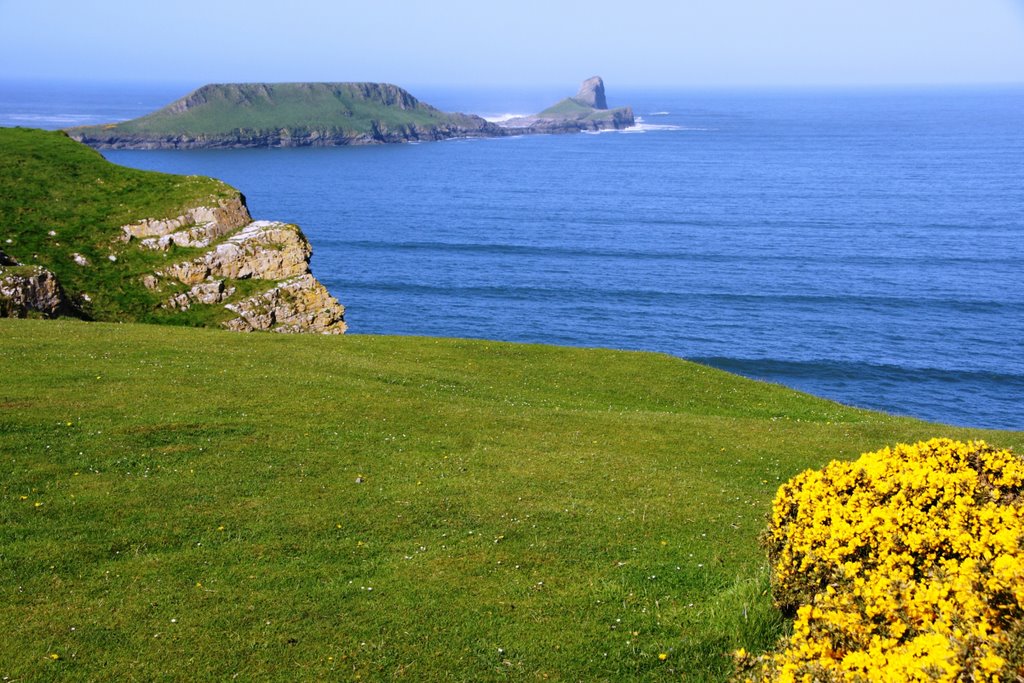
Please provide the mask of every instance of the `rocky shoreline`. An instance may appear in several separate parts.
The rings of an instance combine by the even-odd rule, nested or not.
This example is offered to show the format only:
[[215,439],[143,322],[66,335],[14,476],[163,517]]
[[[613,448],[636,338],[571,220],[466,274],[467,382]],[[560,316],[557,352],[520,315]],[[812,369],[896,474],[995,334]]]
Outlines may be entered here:
[[475,126],[448,126],[430,127],[410,126],[393,129],[377,127],[370,133],[351,133],[335,130],[301,129],[288,129],[264,131],[241,131],[227,135],[181,135],[158,137],[123,134],[98,135],[69,131],[70,138],[98,149],[164,150],[169,149],[221,149],[323,147],[336,147],[437,141],[473,138],[494,138],[542,134],[566,134],[592,131],[625,129],[635,125],[632,109],[626,107],[611,114],[604,120],[566,120],[525,117],[496,124],[480,118],[480,124]]

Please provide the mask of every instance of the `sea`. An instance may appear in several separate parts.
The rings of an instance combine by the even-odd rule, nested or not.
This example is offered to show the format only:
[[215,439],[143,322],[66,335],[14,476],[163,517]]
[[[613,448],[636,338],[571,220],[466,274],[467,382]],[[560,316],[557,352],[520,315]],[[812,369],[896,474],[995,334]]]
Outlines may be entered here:
[[[254,217],[298,223],[314,245],[313,272],[346,307],[351,333],[444,336],[663,352],[849,404],[953,425],[1024,430],[1024,87],[773,90],[621,90],[608,83],[610,106],[632,105],[639,124],[635,129],[613,132],[327,149],[105,151],[111,161],[136,168],[219,177],[244,192]],[[116,121],[144,114],[188,93],[196,84],[73,84],[12,82],[0,84],[0,125],[51,128]],[[576,88],[561,90],[417,88],[412,93],[441,109],[501,117],[538,111]]]

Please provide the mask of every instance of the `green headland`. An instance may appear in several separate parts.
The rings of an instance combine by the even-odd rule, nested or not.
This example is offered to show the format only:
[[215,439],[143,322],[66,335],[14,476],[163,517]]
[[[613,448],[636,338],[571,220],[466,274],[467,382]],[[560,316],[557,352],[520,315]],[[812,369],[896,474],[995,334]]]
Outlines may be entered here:
[[468,136],[487,133],[491,125],[480,117],[442,112],[418,100],[406,91],[394,85],[370,83],[251,83],[207,85],[151,114],[125,122],[70,129],[72,137],[97,146],[136,147],[283,146],[303,144],[345,145]]
[[330,312],[314,321],[287,319],[278,312],[269,326],[297,325],[340,327],[341,308],[308,273],[309,245],[296,225],[253,223],[239,191],[217,180],[198,176],[180,176],[130,169],[107,162],[98,152],[70,139],[65,133],[0,127],[0,315],[52,315],[55,310],[94,320],[154,322],[205,326],[234,325],[268,298],[279,304],[282,292],[295,298],[312,313]]
[[[167,218],[178,215],[191,206],[222,201],[239,195],[237,191],[218,180],[197,176],[180,176],[130,169],[107,162],[98,152],[75,142],[62,133],[0,127],[0,250],[27,266],[43,266],[55,274],[74,301],[90,318],[116,321],[151,320],[160,299],[141,285],[141,277],[167,263],[167,252],[141,250],[120,240],[122,226],[146,218]],[[73,254],[83,255],[90,265],[79,266]]]

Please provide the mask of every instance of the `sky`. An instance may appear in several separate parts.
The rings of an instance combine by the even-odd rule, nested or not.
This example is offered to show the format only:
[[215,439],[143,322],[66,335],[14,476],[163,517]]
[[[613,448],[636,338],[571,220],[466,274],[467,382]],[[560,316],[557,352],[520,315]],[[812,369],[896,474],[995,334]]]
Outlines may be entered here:
[[177,0],[173,2],[65,0],[0,0],[0,79],[159,82],[320,81],[385,81],[401,84],[494,87],[575,83],[595,73],[621,87],[847,86],[1024,83],[1024,0],[651,0],[647,2],[592,0],[447,0],[443,2],[322,0]]

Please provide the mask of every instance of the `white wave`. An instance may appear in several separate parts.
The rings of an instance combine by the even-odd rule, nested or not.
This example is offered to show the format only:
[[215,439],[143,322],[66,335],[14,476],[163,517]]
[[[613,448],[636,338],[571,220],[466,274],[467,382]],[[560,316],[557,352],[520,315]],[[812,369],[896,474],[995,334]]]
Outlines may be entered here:
[[494,123],[503,123],[515,119],[530,116],[529,114],[525,114],[505,113],[505,114],[486,116],[482,116],[486,121]]
[[635,134],[639,134],[651,132],[667,132],[690,131],[704,132],[716,130],[711,128],[693,127],[670,124],[652,124],[644,123],[640,117],[636,118],[637,123],[632,127],[620,129],[608,129],[592,131],[581,131],[587,134],[596,135],[608,133]]
[[666,111],[660,111],[656,112],[652,112],[648,115],[653,116],[666,116],[670,114],[670,112]]
[[[19,113],[2,115],[5,119],[18,122],[35,123],[67,124],[95,122],[110,122],[110,119],[101,119],[94,115],[84,114],[41,114]],[[120,118],[113,121],[122,121],[127,119]]]
[[646,123],[638,118],[636,125],[630,128],[622,129],[621,132],[626,133],[638,133],[662,131],[684,131],[705,130],[707,129],[694,128],[680,125],[668,124],[654,124]]

